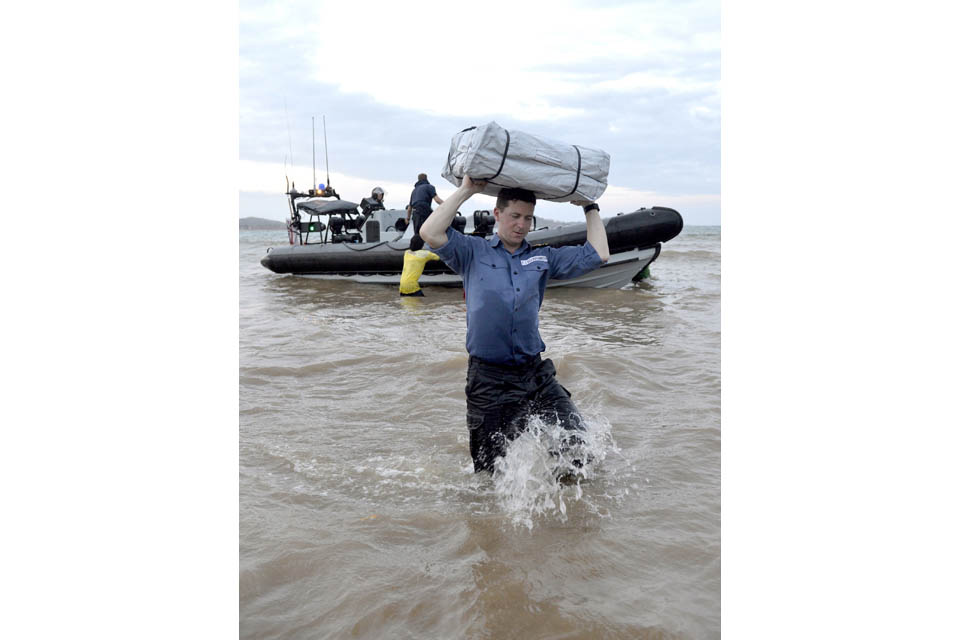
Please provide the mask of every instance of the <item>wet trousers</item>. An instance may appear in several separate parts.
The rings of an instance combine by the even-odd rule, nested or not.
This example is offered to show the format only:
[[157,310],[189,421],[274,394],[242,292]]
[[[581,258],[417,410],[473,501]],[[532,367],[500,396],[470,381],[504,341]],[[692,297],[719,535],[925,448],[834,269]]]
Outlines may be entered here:
[[567,390],[557,382],[555,366],[550,359],[543,360],[538,356],[526,366],[495,365],[470,356],[465,390],[467,401],[467,421],[470,449],[475,471],[493,470],[495,459],[504,455],[508,443],[520,435],[526,429],[528,417],[538,415],[549,421],[556,420],[567,431],[584,431],[582,419]]

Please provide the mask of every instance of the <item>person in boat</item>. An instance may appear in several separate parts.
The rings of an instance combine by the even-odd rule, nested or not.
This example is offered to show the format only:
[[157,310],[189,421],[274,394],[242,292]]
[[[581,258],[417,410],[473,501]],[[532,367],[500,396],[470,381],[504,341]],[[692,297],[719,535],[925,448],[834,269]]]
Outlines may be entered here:
[[442,205],[444,201],[438,196],[435,187],[429,183],[426,173],[420,173],[410,197],[410,201],[407,207],[407,214],[406,223],[409,224],[412,217],[413,223],[413,230],[414,234],[419,234],[420,227],[427,218],[432,212],[432,202]]
[[372,189],[371,196],[378,204],[383,205],[383,202],[385,193],[383,189],[378,186]]
[[539,333],[539,312],[548,279],[571,279],[596,269],[609,259],[607,236],[595,202],[574,202],[585,210],[588,241],[584,245],[555,248],[547,246],[533,248],[526,240],[533,217],[537,197],[528,189],[506,188],[500,191],[493,214],[498,223],[497,235],[490,239],[462,234],[449,226],[461,204],[482,191],[487,183],[464,177],[461,185],[424,223],[419,232],[431,249],[463,279],[467,309],[466,347],[469,355],[465,392],[470,449],[475,471],[493,470],[495,460],[505,453],[507,443],[523,433],[529,415],[555,416],[567,434],[566,447],[582,442],[576,432],[584,430],[580,415],[567,390],[557,381],[554,363],[540,355],[546,348]]
[[419,284],[419,279],[423,272],[427,262],[440,259],[438,255],[428,250],[423,249],[425,241],[418,235],[414,235],[410,242],[409,250],[405,250],[403,268],[399,289],[401,296],[424,296]]

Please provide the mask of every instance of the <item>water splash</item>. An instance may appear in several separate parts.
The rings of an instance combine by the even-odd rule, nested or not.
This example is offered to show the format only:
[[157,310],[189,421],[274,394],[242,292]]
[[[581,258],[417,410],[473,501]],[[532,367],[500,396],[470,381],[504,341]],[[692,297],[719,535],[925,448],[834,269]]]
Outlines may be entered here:
[[496,460],[493,475],[494,490],[499,504],[508,515],[515,526],[523,525],[532,530],[535,518],[555,518],[566,522],[568,504],[584,500],[583,482],[595,479],[607,454],[619,451],[612,437],[610,423],[603,417],[584,419],[585,432],[576,432],[579,437],[571,445],[570,432],[563,429],[558,422],[533,415],[528,421],[527,429],[508,445],[505,455]]

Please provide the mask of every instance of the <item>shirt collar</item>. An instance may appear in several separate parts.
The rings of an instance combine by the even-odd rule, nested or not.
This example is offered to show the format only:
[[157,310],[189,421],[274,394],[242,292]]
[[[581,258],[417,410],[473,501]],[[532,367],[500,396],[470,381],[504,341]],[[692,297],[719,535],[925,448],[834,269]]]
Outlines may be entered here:
[[[491,248],[495,248],[502,244],[502,240],[498,233],[495,233],[489,242]],[[521,244],[517,251],[512,255],[517,255],[524,252],[531,247],[524,237]],[[504,248],[505,252],[506,250],[505,246]]]

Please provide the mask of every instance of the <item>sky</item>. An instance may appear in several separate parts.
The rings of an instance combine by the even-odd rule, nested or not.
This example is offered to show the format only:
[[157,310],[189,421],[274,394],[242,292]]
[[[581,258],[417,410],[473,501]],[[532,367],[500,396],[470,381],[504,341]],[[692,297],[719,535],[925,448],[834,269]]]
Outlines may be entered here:
[[[404,208],[418,173],[427,173],[442,199],[456,188],[440,176],[452,136],[466,127],[495,121],[504,127],[567,143],[602,149],[612,156],[607,190],[599,200],[602,216],[654,206],[677,208],[688,225],[720,225],[720,1],[658,2],[485,2],[482,6],[429,1],[416,4],[327,1],[268,3],[242,0],[239,7],[239,217],[286,218],[285,175],[302,191],[312,183],[314,135],[311,118],[315,118],[316,182],[332,184],[344,200],[360,201],[375,185],[385,189],[387,207]],[[555,220],[580,220],[583,213],[568,203],[539,202],[536,213]],[[494,198],[478,194],[461,206],[463,214],[494,207]],[[324,154],[324,118],[329,168]]]

